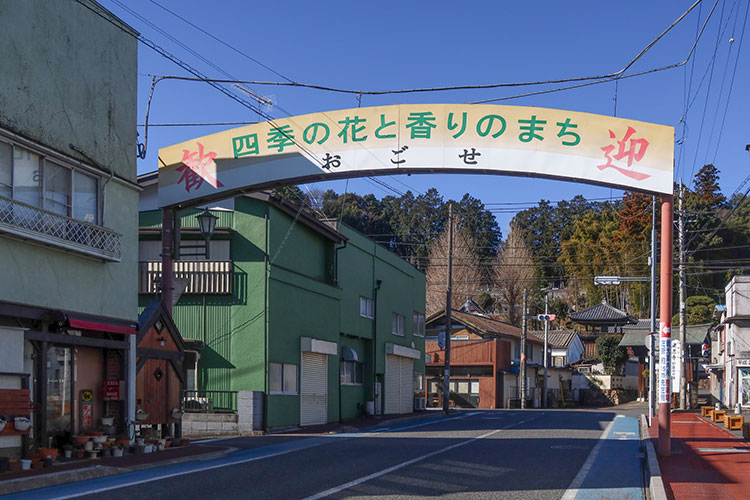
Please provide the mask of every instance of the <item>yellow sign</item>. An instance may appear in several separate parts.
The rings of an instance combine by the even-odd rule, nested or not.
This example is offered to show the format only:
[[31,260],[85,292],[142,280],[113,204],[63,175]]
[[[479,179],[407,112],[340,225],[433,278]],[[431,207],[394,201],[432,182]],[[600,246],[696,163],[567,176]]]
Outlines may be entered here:
[[446,172],[518,175],[561,179],[653,193],[672,194],[674,128],[620,118],[554,109],[490,105],[443,104],[421,105],[413,104],[363,108],[315,113],[241,127],[184,142],[159,150],[159,197],[161,206],[188,205],[197,201],[225,198],[237,193],[278,185],[348,177],[406,173]]
[[89,402],[93,401],[93,391],[89,390],[82,390],[80,393],[80,397],[82,402]]

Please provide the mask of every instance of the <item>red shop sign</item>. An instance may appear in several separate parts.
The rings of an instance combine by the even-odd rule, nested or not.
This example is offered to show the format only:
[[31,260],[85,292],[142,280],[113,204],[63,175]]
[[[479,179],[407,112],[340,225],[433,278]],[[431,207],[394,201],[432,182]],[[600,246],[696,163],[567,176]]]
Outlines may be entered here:
[[108,381],[104,381],[102,391],[103,396],[102,397],[103,401],[120,401],[120,380]]

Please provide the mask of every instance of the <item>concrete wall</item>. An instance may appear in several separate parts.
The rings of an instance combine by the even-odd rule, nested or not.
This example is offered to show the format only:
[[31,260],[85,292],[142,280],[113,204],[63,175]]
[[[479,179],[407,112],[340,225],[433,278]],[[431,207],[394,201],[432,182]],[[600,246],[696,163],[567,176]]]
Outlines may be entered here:
[[210,437],[244,435],[251,435],[263,429],[263,404],[264,394],[259,391],[238,391],[237,414],[185,413],[182,418],[182,436],[189,439]]
[[[4,51],[0,64],[0,127],[75,161],[79,161],[99,172],[100,185],[104,186],[103,225],[121,234],[122,263],[109,263],[0,236],[0,283],[13,283],[17,286],[0,287],[0,300],[132,320],[137,319],[137,189],[131,184],[136,178],[137,44],[130,29],[92,2],[85,2],[92,8],[103,12],[105,19],[76,2],[50,2],[42,0],[0,2],[0,44]],[[71,150],[70,143],[84,151],[85,156]]]

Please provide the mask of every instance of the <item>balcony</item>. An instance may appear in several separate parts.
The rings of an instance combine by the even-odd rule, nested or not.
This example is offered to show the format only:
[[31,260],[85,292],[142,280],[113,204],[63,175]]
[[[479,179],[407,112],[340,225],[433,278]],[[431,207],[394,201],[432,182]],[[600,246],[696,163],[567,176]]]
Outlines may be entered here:
[[[174,261],[174,269],[175,287],[182,281],[186,286],[183,294],[232,294],[232,261]],[[162,273],[162,261],[141,261],[139,265],[139,293],[146,294],[158,294]]]
[[35,206],[20,202],[0,195],[0,232],[13,237],[38,243],[94,257],[108,261],[121,262],[121,235],[109,229],[50,212]]

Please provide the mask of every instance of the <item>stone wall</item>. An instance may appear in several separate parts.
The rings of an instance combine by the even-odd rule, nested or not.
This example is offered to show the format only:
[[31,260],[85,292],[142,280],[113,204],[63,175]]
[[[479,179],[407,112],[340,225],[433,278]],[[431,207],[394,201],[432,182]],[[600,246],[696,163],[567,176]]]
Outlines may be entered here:
[[264,393],[259,391],[238,391],[237,402],[237,414],[205,413],[185,413],[182,418],[182,436],[191,439],[245,435],[250,435],[263,429],[263,403]]

